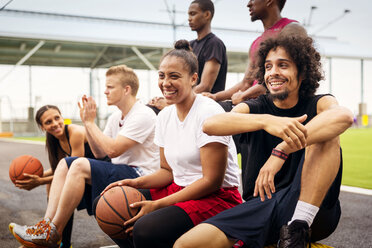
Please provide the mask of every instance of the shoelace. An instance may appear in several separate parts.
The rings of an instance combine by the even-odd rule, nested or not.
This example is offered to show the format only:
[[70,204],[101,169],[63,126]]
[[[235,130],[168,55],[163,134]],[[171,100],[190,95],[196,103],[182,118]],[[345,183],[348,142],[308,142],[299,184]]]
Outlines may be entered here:
[[311,248],[311,244],[310,237],[308,235],[307,231],[304,229],[302,229],[301,232],[302,235],[300,236],[293,235],[293,237],[297,237],[294,242],[296,244],[301,244],[303,241],[304,238],[306,240],[304,241],[308,243],[308,248]]
[[49,221],[43,220],[42,220],[35,225],[28,228],[27,227],[26,233],[29,235],[37,236],[42,234],[46,232],[47,234],[47,239],[49,238],[50,230],[51,230],[51,226],[49,225]]

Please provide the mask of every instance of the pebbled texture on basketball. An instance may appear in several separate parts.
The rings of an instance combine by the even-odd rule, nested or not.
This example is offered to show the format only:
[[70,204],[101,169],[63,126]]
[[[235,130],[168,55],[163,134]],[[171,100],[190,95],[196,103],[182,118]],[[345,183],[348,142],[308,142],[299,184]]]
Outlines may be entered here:
[[36,158],[30,155],[23,155],[14,159],[11,163],[9,169],[9,176],[13,183],[15,183],[15,180],[21,180],[25,179],[24,175],[23,174],[25,173],[35,175],[42,176],[44,170],[42,165],[40,161]]
[[123,223],[133,217],[138,213],[140,209],[136,208],[131,208],[129,205],[135,202],[142,201],[146,198],[136,189],[132,187],[126,186],[117,186],[105,192],[102,196],[98,201],[96,208],[96,219],[101,229],[108,235],[112,238],[119,239],[124,239],[128,236],[125,232],[126,228],[124,228]]

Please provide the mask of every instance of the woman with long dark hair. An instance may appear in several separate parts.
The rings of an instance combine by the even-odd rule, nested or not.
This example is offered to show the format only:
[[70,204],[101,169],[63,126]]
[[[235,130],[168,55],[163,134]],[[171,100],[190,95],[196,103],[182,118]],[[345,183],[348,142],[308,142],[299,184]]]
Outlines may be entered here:
[[[47,193],[49,197],[49,191],[55,169],[59,161],[64,158],[72,156],[94,158],[94,156],[89,146],[87,139],[85,127],[73,124],[68,125],[64,124],[64,120],[58,107],[53,105],[45,105],[38,110],[35,117],[35,120],[41,130],[46,133],[46,148],[50,165],[50,169],[45,170],[42,176],[40,177],[36,175],[25,174],[26,179],[16,181],[16,187],[27,190],[31,190],[41,185],[46,185]],[[73,217],[72,215],[63,233],[62,242],[60,247],[71,247],[71,234],[73,222]]]

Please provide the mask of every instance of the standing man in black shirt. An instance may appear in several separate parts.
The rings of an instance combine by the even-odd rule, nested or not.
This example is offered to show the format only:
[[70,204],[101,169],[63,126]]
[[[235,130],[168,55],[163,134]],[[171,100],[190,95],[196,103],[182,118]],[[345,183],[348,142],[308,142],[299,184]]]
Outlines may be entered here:
[[[190,44],[198,60],[198,80],[194,88],[195,93],[209,92],[213,94],[224,90],[225,86],[227,70],[227,61],[226,48],[223,42],[216,35],[211,32],[211,22],[214,15],[214,3],[210,0],[195,0],[190,3],[188,14],[188,19],[191,30],[197,32],[197,39],[191,41]],[[148,104],[157,112],[164,108],[166,105],[163,98],[154,97]]]
[[211,23],[214,13],[214,6],[212,1],[208,0],[194,0],[191,4],[188,11],[188,17],[189,25],[192,30],[197,32],[197,39],[191,41],[190,44],[195,55],[197,56],[199,65],[198,80],[197,84],[194,89],[195,93],[208,92],[215,93],[225,89],[225,85],[227,69],[227,61],[226,48],[223,42],[215,35],[211,31]]

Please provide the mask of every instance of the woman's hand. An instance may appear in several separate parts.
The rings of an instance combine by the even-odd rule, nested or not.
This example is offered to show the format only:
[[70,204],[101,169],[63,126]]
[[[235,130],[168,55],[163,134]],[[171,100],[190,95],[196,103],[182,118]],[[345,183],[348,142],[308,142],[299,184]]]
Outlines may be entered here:
[[128,234],[130,234],[133,230],[134,223],[140,218],[145,215],[154,211],[160,208],[161,208],[158,203],[157,201],[142,201],[131,204],[130,205],[131,209],[140,208],[140,210],[137,215],[130,219],[125,222],[124,223],[124,227],[128,227],[125,232]]
[[100,195],[102,196],[105,192],[114,187],[119,186],[130,186],[136,188],[138,184],[136,179],[125,179],[123,180],[117,181],[110,184],[102,191]]
[[21,180],[16,180],[15,182],[15,186],[21,189],[24,189],[29,191],[42,184],[41,182],[41,178],[37,175],[35,175],[24,173],[25,179]]

